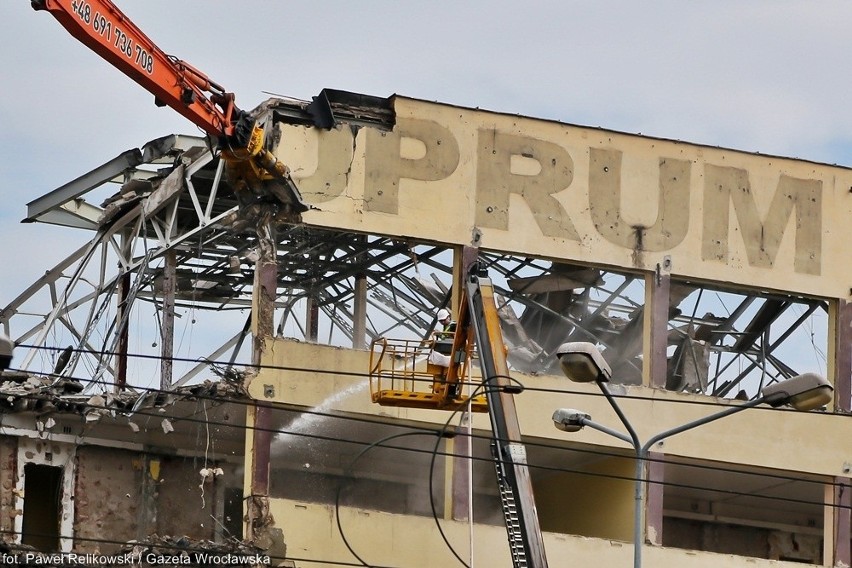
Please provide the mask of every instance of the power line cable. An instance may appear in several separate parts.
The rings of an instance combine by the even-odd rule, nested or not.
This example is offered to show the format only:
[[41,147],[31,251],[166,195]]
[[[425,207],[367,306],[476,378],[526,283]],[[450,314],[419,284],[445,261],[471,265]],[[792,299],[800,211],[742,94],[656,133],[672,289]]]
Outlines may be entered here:
[[[255,399],[247,400],[230,398],[226,399],[200,393],[191,393],[186,396],[211,401],[215,403],[225,400],[230,403],[248,406],[264,406],[274,409],[290,412],[298,412],[333,418],[355,421],[378,425],[389,425],[385,420],[374,419],[329,413],[313,410],[282,408],[283,404],[269,401],[262,401]],[[596,453],[600,455],[620,457],[622,453],[587,449],[574,449],[570,451],[580,451],[590,453]],[[683,464],[687,467],[698,467],[734,473],[744,473],[740,470],[707,465],[701,466],[692,466]],[[173,396],[176,392],[157,388],[143,388],[146,394],[154,393]],[[561,446],[531,441],[526,444],[553,449],[566,449]],[[768,475],[785,480],[801,480],[800,477],[775,474],[755,474],[764,476]],[[90,379],[76,378],[79,382],[90,382]],[[521,389],[523,386],[519,381],[512,379]],[[658,459],[663,463],[670,463],[672,460]],[[37,395],[21,398],[31,398],[39,400]],[[424,427],[424,430],[432,431],[434,428]],[[137,410],[134,414],[145,415]],[[291,433],[282,429],[281,433]],[[75,405],[79,406],[83,403],[77,402]],[[655,458],[649,458],[649,461],[655,461]],[[485,437],[480,435],[474,435],[480,437]]]
[[[434,506],[434,498],[431,483],[431,476],[433,475],[434,465],[434,457],[437,453],[437,447],[432,451],[433,461],[432,465],[430,468],[430,501]],[[717,492],[722,492],[730,494],[745,495],[754,497],[758,497],[770,499],[776,499],[772,497],[756,495],[740,492],[721,490],[713,490]],[[564,468],[555,468],[543,466],[530,465],[530,467],[537,467],[562,472],[572,472]],[[428,434],[433,435],[437,434],[434,431],[430,432],[411,432],[405,434],[407,435],[419,435]],[[442,536],[446,543],[457,557],[459,557],[443,533],[441,530]],[[784,501],[800,503],[816,504],[805,501],[787,498]],[[380,440],[379,442],[374,442],[364,450],[374,447],[384,440]],[[466,458],[469,456],[459,456],[455,454],[448,454],[445,452],[441,453],[446,456],[464,457]],[[388,446],[388,448],[395,449],[400,449],[413,450],[410,448],[400,448],[392,446]],[[685,487],[689,487],[691,486],[672,484],[668,483],[667,485]],[[321,438],[338,441],[338,438],[323,437]],[[633,481],[635,482],[635,478],[621,477],[623,479]],[[588,472],[580,472],[575,470],[574,473],[580,473],[585,475],[589,475]],[[435,517],[436,523],[438,522],[437,515],[433,509],[433,516]],[[450,419],[446,422],[445,428],[448,426],[452,419],[452,415]],[[618,476],[608,475],[604,477],[621,478]],[[314,435],[310,435],[311,438],[320,438],[320,436]],[[211,421],[195,420],[195,422],[209,422]],[[401,437],[401,435],[395,435],[387,438]],[[362,451],[359,457],[366,452]],[[359,557],[353,551],[354,556]],[[490,461],[484,459],[482,461]],[[440,530],[440,524],[438,524],[439,528]],[[155,413],[153,416],[157,416]],[[823,503],[824,506],[827,505]]]
[[[227,399],[228,402],[245,405],[263,406],[288,412],[299,412],[319,415],[324,417],[355,421],[384,426],[391,426],[387,422],[378,420],[307,410],[298,410],[282,408],[280,404],[266,401],[231,399]],[[802,481],[832,485],[840,485],[835,482],[826,482],[802,480],[800,476],[789,476],[778,474],[745,472],[738,469],[700,464],[677,464],[682,466],[745,475],[759,475],[763,477],[772,477],[787,481]],[[587,449],[573,448],[567,448],[557,445],[528,441],[526,445],[542,447],[549,449],[589,453],[612,457],[624,457],[622,453]],[[331,437],[271,429],[272,432],[327,440],[342,441],[339,437]],[[194,393],[193,397],[221,403],[223,399]],[[203,424],[208,422],[203,420],[191,420],[187,417],[173,415],[170,418]],[[160,418],[164,417],[160,414],[153,414],[137,410],[131,414]],[[75,406],[81,406],[100,411],[104,408],[76,401]],[[230,427],[240,427],[246,429],[250,427],[218,422],[209,422],[215,425]],[[660,458],[648,458],[652,462],[657,461],[664,464],[669,463],[678,463],[672,460]],[[174,395],[173,391],[150,388],[146,391]],[[484,435],[472,434],[473,438],[491,439],[491,437]],[[20,397],[41,400],[36,394]],[[423,431],[434,431],[434,428],[424,427]],[[350,440],[354,443],[365,443],[360,441]],[[656,482],[665,485],[667,482]],[[529,467],[537,467],[534,463]]]
[[[236,366],[247,369],[285,371],[365,378],[371,378],[370,372],[362,372],[279,365],[248,363],[233,364],[205,358],[194,358],[171,357],[170,361],[177,362],[198,363],[205,362],[211,365],[217,365],[230,368]],[[640,395],[623,393],[616,396],[621,399],[650,401],[656,403],[679,404],[727,408],[731,406],[722,402],[676,399],[662,399],[649,395]],[[594,397],[603,397],[602,393],[532,386],[528,386],[513,378],[528,391]],[[76,352],[114,356],[123,355],[130,357],[160,361],[165,359],[159,355],[136,354],[78,349],[72,349]],[[20,344],[19,347],[48,350],[62,351],[66,348]],[[770,407],[755,407],[762,411],[798,412],[790,409]],[[432,379],[415,377],[408,380],[417,383],[432,383]],[[38,372],[15,369],[21,372],[45,375],[45,372]],[[132,389],[149,390],[147,387],[131,386]],[[832,415],[837,413],[829,412],[815,414],[819,415]],[[680,394],[676,391],[664,391],[676,394]],[[574,384],[566,379],[566,384]],[[465,382],[472,385],[477,383]],[[115,384],[102,381],[106,384]]]
[[[351,440],[342,440],[338,437],[330,437],[315,435],[307,435],[297,432],[291,432],[284,430],[271,430],[275,432],[293,435],[303,436],[336,441],[346,441],[356,443],[365,443],[361,441]],[[714,467],[713,469],[720,471],[742,475],[760,475],[765,477],[767,474],[759,473],[745,472],[731,468],[726,468]],[[834,482],[826,482],[803,480],[797,477],[789,476],[773,475],[771,476],[786,480],[805,481],[816,483],[835,485],[842,485]],[[527,442],[527,445],[535,445],[552,449],[568,449],[551,445],[532,442]],[[718,490],[721,492],[765,498],[771,498],[750,493],[734,492],[723,490]],[[335,418],[352,419],[354,418],[334,414],[322,413],[317,413],[322,415]],[[695,467],[703,469],[711,469],[711,466],[687,464],[678,464],[687,467]],[[166,391],[159,389],[147,389],[151,391],[166,394],[174,394],[174,391]],[[162,416],[157,414],[151,414],[137,411],[135,414],[162,418]],[[366,422],[383,425],[388,425],[387,422],[372,420],[359,420]],[[229,427],[239,427],[248,428],[245,426],[241,426],[225,423],[213,423],[217,425]],[[624,457],[621,454],[609,452],[597,452],[604,455]],[[676,486],[670,482],[660,481],[652,481],[649,483],[657,483],[665,486],[667,485]],[[670,460],[659,459],[663,463],[677,463]],[[247,401],[235,401],[231,399],[234,402],[245,404],[253,404]],[[176,420],[189,420],[188,418],[174,416]],[[567,470],[563,468],[554,468],[558,471],[563,471],[570,472],[573,470]],[[212,397],[206,397],[213,401],[220,402],[220,399]],[[194,422],[205,423],[209,423],[209,421],[199,420],[191,420]],[[529,467],[543,467],[531,463]],[[423,430],[435,432],[432,428],[427,428]],[[771,497],[780,500],[784,500],[783,498],[777,497]],[[91,408],[97,409],[102,407],[92,406]],[[584,472],[574,470],[575,474]],[[485,436],[473,435],[477,437],[485,438]],[[589,451],[576,449],[571,451]],[[275,405],[264,403],[270,406],[275,407]],[[200,398],[204,398],[202,395],[196,395]],[[692,487],[687,485],[682,485],[682,487]],[[693,487],[697,489],[705,489],[698,487]]]
[[381,446],[385,443],[392,440],[408,436],[427,435],[439,436],[439,433],[435,432],[428,433],[424,432],[403,432],[384,437],[370,444],[361,450],[350,463],[345,470],[342,481],[338,485],[335,501],[335,514],[338,531],[345,545],[352,555],[364,566],[371,568],[379,568],[365,562],[355,551],[349,542],[345,535],[341,521],[340,510],[340,498],[346,481],[355,478],[352,474],[357,461],[368,452],[374,448]]

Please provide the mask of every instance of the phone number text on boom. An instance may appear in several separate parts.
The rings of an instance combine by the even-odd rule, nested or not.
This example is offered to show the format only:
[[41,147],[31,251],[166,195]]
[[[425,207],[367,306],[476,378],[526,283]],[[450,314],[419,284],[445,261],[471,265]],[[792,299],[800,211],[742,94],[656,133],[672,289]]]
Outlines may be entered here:
[[114,46],[117,51],[123,54],[148,74],[152,74],[154,65],[153,56],[138,44],[134,46],[133,40],[117,26],[99,12],[92,13],[92,9],[88,2],[75,0],[71,5],[74,12],[87,26],[91,26],[94,31]]

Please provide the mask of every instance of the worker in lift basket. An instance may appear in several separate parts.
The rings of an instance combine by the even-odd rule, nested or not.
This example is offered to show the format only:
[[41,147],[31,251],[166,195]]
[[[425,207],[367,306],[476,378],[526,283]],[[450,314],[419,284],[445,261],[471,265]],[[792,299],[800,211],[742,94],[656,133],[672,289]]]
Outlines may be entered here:
[[451,361],[450,356],[452,349],[453,339],[456,326],[456,322],[452,321],[450,311],[444,308],[440,308],[437,313],[437,319],[441,329],[435,332],[435,344],[429,356],[430,363],[444,367],[449,367]]

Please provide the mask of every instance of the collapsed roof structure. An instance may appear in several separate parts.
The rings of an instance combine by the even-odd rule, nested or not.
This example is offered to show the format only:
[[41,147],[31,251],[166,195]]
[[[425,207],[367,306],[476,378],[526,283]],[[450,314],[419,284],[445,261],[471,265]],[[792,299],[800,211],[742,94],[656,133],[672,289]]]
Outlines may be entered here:
[[[371,340],[385,335],[428,336],[437,308],[449,304],[453,268],[448,243],[390,234],[378,234],[310,224],[282,206],[269,208],[265,197],[240,195],[223,173],[223,163],[206,139],[172,135],[130,150],[29,204],[26,220],[91,230],[91,238],[0,311],[0,326],[20,345],[17,368],[71,377],[85,369],[91,380],[87,390],[101,384],[127,385],[128,357],[163,359],[158,373],[162,387],[186,385],[212,360],[225,365],[248,363],[249,309],[256,284],[252,268],[265,244],[258,234],[264,215],[277,217],[274,244],[278,268],[275,289],[277,334],[365,349]],[[764,385],[792,376],[800,370],[803,344],[815,353],[807,362],[825,356],[827,303],[821,298],[763,289],[747,289],[720,281],[685,278],[672,283],[668,313],[653,315],[668,320],[666,388],[726,397],[754,397]],[[642,273],[583,261],[573,262],[483,248],[483,257],[496,279],[512,367],[532,374],[553,371],[553,350],[565,340],[590,340],[602,346],[619,382],[640,383],[646,285]],[[272,98],[253,112],[259,121],[275,128],[284,154],[293,127],[310,126],[332,134],[343,129],[356,135],[361,128],[391,132],[396,122],[392,100],[326,89],[311,102]],[[172,375],[179,324],[185,329],[217,330],[205,337],[203,358],[194,347],[180,374]],[[338,179],[321,180],[325,188],[299,181],[306,173],[295,169],[293,175],[313,210],[321,210]],[[319,148],[318,152],[346,152],[342,138]],[[129,341],[144,329],[153,347]],[[356,301],[359,286],[367,290],[366,307]],[[434,223],[446,223],[455,215],[450,207]],[[72,347],[59,369],[60,348]],[[179,323],[171,315],[173,310],[188,317]],[[671,267],[658,263],[657,272],[671,272]],[[90,202],[97,195],[104,199],[98,206]],[[474,225],[470,242],[479,239]]]

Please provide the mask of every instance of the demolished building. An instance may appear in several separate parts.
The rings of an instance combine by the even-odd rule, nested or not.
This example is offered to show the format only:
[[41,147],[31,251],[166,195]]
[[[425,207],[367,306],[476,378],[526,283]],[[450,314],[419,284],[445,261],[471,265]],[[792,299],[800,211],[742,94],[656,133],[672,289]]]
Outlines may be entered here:
[[[28,204],[27,220],[88,230],[92,238],[0,311],[1,329],[16,341],[15,372],[61,385],[78,382],[86,399],[111,393],[180,393],[214,365],[240,374],[251,403],[234,409],[246,471],[241,484],[247,538],[301,566],[358,562],[394,566],[448,565],[459,560],[511,566],[485,415],[373,404],[382,377],[403,380],[412,396],[433,390],[422,357],[396,358],[383,351],[390,340],[428,342],[440,306],[459,314],[465,255],[474,254],[494,282],[512,378],[524,387],[515,397],[547,555],[616,565],[631,557],[634,453],[623,441],[589,430],[569,436],[552,428],[551,413],[559,406],[578,407],[613,429],[623,426],[594,385],[575,384],[562,377],[555,351],[565,342],[597,343],[612,371],[612,390],[643,439],[759,396],[764,388],[807,371],[822,371],[835,388],[831,405],[808,414],[758,408],[675,437],[653,449],[644,513],[645,550],[653,566],[769,565],[771,559],[830,566],[850,564],[849,438],[852,361],[848,270],[840,243],[845,241],[852,171],[845,168],[470,109],[398,96],[382,98],[326,89],[311,101],[271,99],[253,112],[274,136],[271,151],[289,168],[307,211],[238,186],[206,139],[171,135],[130,151]],[[37,426],[52,410],[30,416],[33,443],[52,444],[59,431]],[[8,441],[7,455],[18,455],[15,484],[26,483],[28,451]],[[61,527],[61,540],[89,538],[71,525]],[[185,335],[193,335],[193,353],[179,353]],[[86,450],[77,450],[77,472],[85,471]],[[481,378],[472,371],[466,386],[472,393]],[[90,199],[104,190],[109,196],[98,206]],[[203,439],[185,447],[200,456]],[[20,525],[2,527],[20,538]]]

